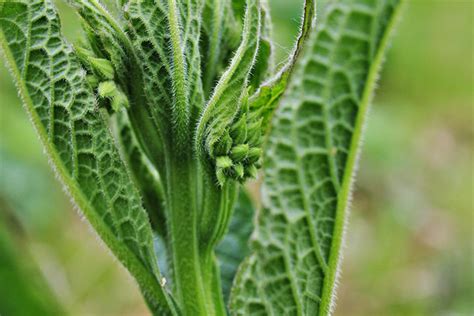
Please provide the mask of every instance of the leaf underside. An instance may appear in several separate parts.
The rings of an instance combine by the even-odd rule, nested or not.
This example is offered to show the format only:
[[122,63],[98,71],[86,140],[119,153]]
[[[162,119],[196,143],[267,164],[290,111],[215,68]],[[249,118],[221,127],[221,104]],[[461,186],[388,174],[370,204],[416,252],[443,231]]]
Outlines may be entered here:
[[96,104],[95,97],[85,79],[85,72],[69,46],[61,37],[59,18],[51,1],[36,0],[26,1],[0,3],[0,42],[2,50],[18,86],[26,108],[58,174],[76,203],[108,246],[136,278],[148,302],[154,311],[161,315],[170,313],[165,292],[159,284],[159,273],[153,248],[152,233],[146,213],[142,207],[140,197],[119,155],[105,119]]
[[379,66],[401,2],[397,0],[350,0],[344,1],[333,1],[324,8],[316,28],[302,52],[287,90],[273,118],[271,130],[265,150],[264,161],[264,181],[262,190],[263,208],[258,214],[256,227],[251,242],[252,253],[240,267],[231,295],[231,308],[234,315],[327,315],[330,310],[339,260],[339,253],[354,167],[365,117]]

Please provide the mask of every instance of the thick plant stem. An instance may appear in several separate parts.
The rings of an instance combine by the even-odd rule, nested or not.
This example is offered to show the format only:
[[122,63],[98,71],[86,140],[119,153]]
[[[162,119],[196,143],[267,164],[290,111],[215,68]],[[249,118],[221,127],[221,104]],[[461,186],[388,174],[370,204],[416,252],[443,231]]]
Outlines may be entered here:
[[[174,155],[172,160],[168,161],[167,174],[167,213],[171,255],[173,270],[174,291],[181,306],[183,315],[188,316],[226,316],[226,311],[221,288],[219,271],[213,250],[214,246],[208,245],[202,245],[199,228],[199,216],[211,212],[218,213],[223,211],[217,202],[216,209],[210,210],[198,210],[198,200],[196,188],[196,164],[191,157],[183,157],[176,159]],[[200,206],[209,207],[215,204],[205,200]],[[217,198],[211,194],[203,194],[204,199]],[[212,225],[223,225],[222,220],[217,223],[208,223]],[[213,229],[225,230],[225,228],[215,227]],[[202,190],[209,191],[209,187]]]
[[196,315],[209,315],[205,301],[205,288],[203,281],[200,264],[197,227],[196,223],[197,219],[196,201],[194,181],[194,169],[192,161],[188,157],[176,158],[170,161],[167,170],[167,213],[171,253],[173,268],[175,292],[178,300],[183,309],[183,314],[187,316]]

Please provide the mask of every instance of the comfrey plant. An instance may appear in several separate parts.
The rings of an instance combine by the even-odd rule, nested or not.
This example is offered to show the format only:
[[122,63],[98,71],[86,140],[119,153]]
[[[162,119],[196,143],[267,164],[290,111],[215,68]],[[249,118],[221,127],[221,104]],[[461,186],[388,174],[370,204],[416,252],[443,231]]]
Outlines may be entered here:
[[[299,37],[291,54],[280,67],[274,66],[271,17],[266,0],[120,0],[109,10],[97,0],[69,0],[82,20],[84,38],[73,47],[62,37],[59,18],[51,0],[4,0],[0,4],[0,40],[3,56],[16,82],[26,108],[56,172],[76,204],[108,247],[135,278],[152,313],[160,315],[328,315],[333,304],[345,221],[354,169],[366,113],[389,36],[400,10],[401,0],[352,0],[326,1],[316,9],[315,0],[305,1]],[[235,208],[239,190],[247,179],[257,177],[260,168],[263,175],[261,206],[255,213],[253,233],[250,238],[251,206],[243,193]],[[226,234],[225,246],[218,246]]]

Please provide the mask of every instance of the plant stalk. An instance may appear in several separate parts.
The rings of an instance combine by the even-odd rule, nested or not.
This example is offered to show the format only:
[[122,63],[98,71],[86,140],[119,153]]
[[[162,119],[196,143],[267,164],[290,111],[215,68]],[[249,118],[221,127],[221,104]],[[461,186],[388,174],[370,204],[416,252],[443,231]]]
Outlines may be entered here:
[[[226,315],[225,305],[222,294],[219,271],[212,247],[204,247],[200,246],[199,222],[198,218],[202,210],[198,210],[198,200],[196,186],[196,182],[198,174],[196,163],[191,156],[173,155],[173,159],[168,159],[167,176],[167,210],[169,241],[173,271],[174,290],[178,301],[183,308],[182,313],[186,316],[222,316]],[[215,212],[220,210],[210,210]]]

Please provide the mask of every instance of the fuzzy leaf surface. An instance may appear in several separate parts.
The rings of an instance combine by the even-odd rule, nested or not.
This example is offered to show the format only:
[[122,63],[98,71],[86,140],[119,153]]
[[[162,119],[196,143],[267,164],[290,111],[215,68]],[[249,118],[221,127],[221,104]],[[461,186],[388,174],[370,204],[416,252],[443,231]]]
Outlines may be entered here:
[[97,106],[95,97],[85,79],[85,73],[70,47],[61,37],[59,18],[51,0],[34,0],[0,3],[0,41],[1,47],[18,87],[26,108],[50,159],[64,185],[78,206],[106,244],[136,279],[151,309],[159,315],[171,314],[169,298],[159,283],[159,273],[153,248],[152,233],[147,215],[141,205],[140,197],[121,159],[103,115]]
[[[201,15],[203,8],[203,3],[199,0],[188,0],[182,1],[168,0],[130,0],[123,6],[125,18],[128,22],[127,32],[130,36],[138,59],[139,75],[143,91],[131,91],[135,95],[132,99],[139,98],[143,95],[143,99],[133,100],[137,109],[132,108],[131,118],[134,122],[134,112],[141,111],[144,107],[148,113],[136,119],[135,126],[139,125],[140,121],[151,118],[154,129],[160,136],[165,143],[171,140],[170,131],[177,127],[176,137],[186,137],[194,124],[198,110],[203,106],[204,98],[201,78],[199,41],[201,28]],[[139,140],[146,149],[146,143],[155,137],[147,135],[140,136],[147,139]],[[147,155],[157,156],[153,151]]]
[[257,225],[252,238],[252,253],[241,266],[231,296],[231,307],[234,315],[329,315],[332,302],[346,211],[362,128],[377,74],[387,42],[400,6],[400,0],[342,0],[332,2],[324,9],[317,28],[305,46],[292,76],[288,90],[274,116],[264,158],[264,182],[262,190],[263,209],[258,213]]
[[119,114],[116,121],[118,138],[121,144],[122,154],[134,181],[142,197],[144,207],[148,214],[153,230],[162,237],[166,237],[166,226],[164,196],[162,180],[156,170],[143,152],[130,125],[128,117],[125,111]]
[[202,58],[202,69],[203,85],[206,96],[208,97],[218,80],[219,75],[223,73],[231,58],[233,52],[238,46],[242,27],[240,17],[237,19],[233,10],[231,1],[211,0],[205,0],[203,12],[201,37],[202,41],[201,46],[201,51],[204,58]]
[[[261,115],[264,119],[263,124],[263,128],[267,130],[273,113],[288,85],[289,78],[292,73],[293,69],[305,42],[309,35],[315,23],[316,15],[316,4],[315,0],[306,0],[304,6],[304,10],[301,23],[299,36],[292,53],[291,53],[283,67],[279,70],[277,74],[259,86],[259,88],[249,100],[251,108],[257,108]],[[272,43],[268,40],[269,36],[267,35],[262,41],[263,48],[264,47]],[[269,11],[267,8],[266,12],[266,16],[269,16]]]

